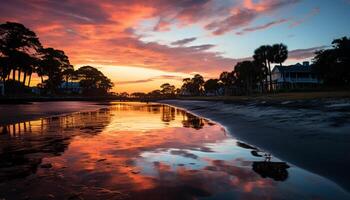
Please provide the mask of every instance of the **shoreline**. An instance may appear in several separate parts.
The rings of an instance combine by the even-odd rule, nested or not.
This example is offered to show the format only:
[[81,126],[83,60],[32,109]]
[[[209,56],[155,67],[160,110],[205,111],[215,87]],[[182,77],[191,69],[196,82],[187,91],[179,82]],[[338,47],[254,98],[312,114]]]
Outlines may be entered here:
[[[257,147],[262,150],[272,153],[275,156],[287,162],[331,180],[338,184],[347,191],[350,191],[349,175],[347,171],[350,167],[350,158],[347,151],[350,143],[350,111],[350,101],[345,99],[335,102],[331,100],[326,101],[313,107],[309,107],[302,105],[308,101],[300,102],[301,101],[287,103],[281,102],[278,104],[264,103],[253,101],[248,101],[241,103],[218,101],[168,100],[155,101],[156,102],[178,107],[186,110],[194,114],[211,120],[223,126],[231,134],[237,139]],[[0,124],[8,124],[73,113],[78,112],[87,112],[100,109],[109,105],[111,101],[49,101],[47,102],[33,102],[30,104],[20,104],[0,106]],[[333,118],[344,118],[344,114],[348,116],[348,121],[339,122],[332,124]],[[312,100],[311,104],[316,104]]]
[[[350,167],[350,159],[348,151],[350,142],[350,125],[345,123],[335,127],[330,124],[324,125],[332,120],[332,116],[337,114],[340,115],[345,114],[340,111],[331,112],[328,110],[323,110],[318,107],[311,109],[297,109],[289,107],[262,106],[252,103],[246,105],[242,105],[220,101],[167,100],[158,102],[185,109],[195,114],[209,119],[222,125],[237,139],[262,149],[287,162],[331,180],[347,191],[350,191],[349,175],[348,170]],[[290,119],[294,117],[294,121],[289,122],[285,115],[288,115]],[[316,117],[321,114],[327,116],[323,116]],[[274,115],[281,115],[276,118]],[[322,125],[317,123],[323,122]],[[342,104],[348,107],[348,105]]]
[[0,105],[0,125],[4,125],[20,123],[25,121],[29,121],[43,118],[54,117],[54,116],[70,114],[78,112],[88,112],[98,110],[104,108],[110,103],[108,102],[105,103],[96,101],[76,101],[72,102],[66,101],[49,101],[47,102],[33,102],[22,104],[16,104]]
[[127,98],[123,98],[111,96],[90,97],[72,96],[58,96],[56,97],[1,97],[0,100],[0,105],[5,104],[29,104],[35,102],[46,102],[65,101],[93,101],[97,102],[116,101],[123,101],[128,100]]

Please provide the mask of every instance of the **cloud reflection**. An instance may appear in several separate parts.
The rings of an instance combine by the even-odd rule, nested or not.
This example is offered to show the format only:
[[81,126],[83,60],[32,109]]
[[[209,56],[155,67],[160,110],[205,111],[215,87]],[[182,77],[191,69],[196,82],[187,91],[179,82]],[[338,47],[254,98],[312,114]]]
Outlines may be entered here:
[[[191,199],[199,197],[207,197],[226,192],[233,192],[242,197],[255,196],[252,192],[260,190],[273,191],[276,184],[272,179],[264,179],[259,174],[266,173],[269,164],[257,162],[243,159],[245,150],[236,144],[236,140],[232,139],[221,127],[205,119],[200,118],[176,108],[158,104],[124,103],[116,103],[105,109],[95,112],[78,113],[70,115],[50,118],[3,126],[0,143],[1,151],[0,156],[4,164],[0,165],[1,186],[0,193],[6,194],[8,198],[21,198],[28,196],[38,199],[43,198],[49,193],[59,199],[63,199],[77,195],[82,198],[100,199],[105,198],[119,198],[142,199],[146,196],[152,199]],[[272,177],[273,170],[267,173],[267,177]],[[10,188],[17,187],[16,192],[11,192]],[[44,192],[39,192],[37,188],[45,188]],[[32,185],[28,188],[28,180]]]

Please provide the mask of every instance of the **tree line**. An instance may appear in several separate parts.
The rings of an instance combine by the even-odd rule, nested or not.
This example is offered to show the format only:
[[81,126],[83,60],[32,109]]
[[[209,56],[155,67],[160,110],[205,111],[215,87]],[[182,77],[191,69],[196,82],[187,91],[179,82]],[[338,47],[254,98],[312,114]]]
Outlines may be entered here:
[[[178,89],[173,89],[170,96],[180,95],[187,96],[193,96],[210,95],[214,96],[225,95],[241,95],[245,94],[249,95],[258,90],[262,92],[273,92],[271,64],[276,63],[280,65],[288,58],[288,51],[287,46],[281,43],[282,44],[264,45],[254,51],[253,60],[249,60],[237,63],[234,68],[234,70],[230,72],[226,71],[222,72],[218,78],[205,81],[203,76],[199,74],[194,75],[192,78],[187,78],[183,79],[183,85]],[[151,96],[155,91],[149,94]],[[161,90],[158,95],[162,94]]]
[[[211,95],[215,96],[222,95],[250,95],[254,93],[269,93],[274,92],[274,89],[272,77],[272,64],[277,64],[281,66],[288,59],[288,47],[281,43],[279,44],[261,46],[254,51],[253,59],[237,63],[231,72],[226,71],[221,73],[217,79],[210,79],[206,81],[204,79],[200,74],[196,74],[193,78],[189,78],[183,79],[183,84],[177,94],[182,95],[190,96]],[[350,38],[344,37],[339,39],[335,39],[332,43],[332,47],[327,49],[322,50],[315,52],[315,56],[312,60],[312,70],[322,82],[321,87],[344,88],[348,88],[350,85]]]
[[[233,71],[223,71],[218,78],[205,80],[204,77],[199,74],[194,75],[192,78],[185,78],[181,87],[176,89],[176,87],[168,83],[163,84],[160,89],[147,93],[134,93],[129,96],[142,98],[149,97],[156,97],[154,98],[181,96],[198,96],[205,95],[218,96],[223,95],[227,96],[232,95],[250,95],[254,93],[270,93],[274,91],[272,76],[272,64],[282,65],[288,59],[288,47],[282,43],[278,44],[261,46],[255,50],[251,60],[239,62],[235,65]],[[315,56],[312,60],[312,66],[313,73],[317,74],[318,79],[322,80],[322,86],[336,88],[348,88],[350,85],[350,38],[346,37],[333,40],[331,47],[326,49],[315,52]],[[124,97],[129,94],[123,93]]]
[[[0,74],[1,80],[4,85],[7,94],[22,92],[29,88],[32,76],[35,72],[40,78],[42,83],[38,84],[44,94],[49,94],[53,95],[62,93],[70,87],[69,81],[78,83],[82,93],[88,95],[106,94],[113,87],[113,83],[101,72],[95,68],[90,66],[84,66],[75,71],[64,51],[49,47],[47,48],[43,47],[36,33],[19,23],[7,22],[0,25]],[[61,84],[66,83],[64,88]]]

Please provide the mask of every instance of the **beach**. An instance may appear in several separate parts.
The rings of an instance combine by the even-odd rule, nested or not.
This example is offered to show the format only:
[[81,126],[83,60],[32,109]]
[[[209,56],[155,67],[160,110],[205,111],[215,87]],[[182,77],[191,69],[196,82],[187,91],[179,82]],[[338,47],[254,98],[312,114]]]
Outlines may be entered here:
[[[327,178],[335,182],[348,191],[350,190],[349,175],[347,171],[350,167],[350,161],[348,145],[350,141],[350,103],[348,99],[328,100],[314,100],[263,101],[265,100],[253,101],[209,101],[187,100],[163,100],[159,102],[182,108],[196,115],[207,118],[224,126],[230,134],[239,140],[255,146],[260,149],[269,152],[274,156],[306,170]],[[104,107],[108,107],[109,103],[82,101],[53,101],[51,102],[34,102],[23,104],[12,104],[0,106],[0,124],[7,124],[78,112],[95,111]]]
[[338,99],[336,100],[329,99],[325,100],[293,101],[265,102],[267,101],[250,101],[238,103],[219,101],[208,101],[174,100],[160,101],[163,103],[183,108],[197,115],[207,118],[223,125],[236,138],[271,153],[275,156],[301,168],[324,177],[333,181],[349,192],[350,188],[349,177],[350,159],[349,153],[350,131],[349,114],[350,106],[349,99]]

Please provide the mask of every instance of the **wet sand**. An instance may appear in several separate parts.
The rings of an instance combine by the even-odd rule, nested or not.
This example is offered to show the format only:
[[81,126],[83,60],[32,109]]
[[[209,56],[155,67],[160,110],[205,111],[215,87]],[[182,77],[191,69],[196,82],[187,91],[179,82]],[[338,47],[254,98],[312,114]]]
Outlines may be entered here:
[[279,104],[269,105],[253,102],[242,104],[225,103],[221,101],[183,101],[175,100],[161,101],[165,103],[183,108],[191,112],[210,119],[223,125],[235,137],[241,140],[271,153],[281,159],[314,173],[329,179],[335,182],[345,190],[350,191],[350,155],[349,151],[350,141],[350,105],[349,100],[345,100],[310,102],[279,102]]
[[[218,124],[180,109],[156,103],[138,103],[134,102],[99,105],[78,102],[66,104],[60,102],[40,104],[33,107],[33,111],[40,114],[54,112],[58,110],[72,111],[78,109],[92,110],[99,106],[106,107],[95,111],[84,112],[45,118],[1,126],[0,143],[0,199],[163,199],[306,199],[349,199],[350,193],[335,184],[341,185],[336,176],[331,177],[333,181],[328,180],[329,176],[311,170],[307,159],[301,160],[281,152],[256,147],[264,147],[253,141],[266,142],[264,135],[274,139],[279,137],[274,134],[275,129],[262,126],[256,119],[259,113],[256,106],[211,103],[182,101],[176,103],[191,106],[192,111],[198,113],[204,110],[216,117],[216,122],[232,122],[232,126],[226,125],[231,134]],[[240,135],[252,135],[251,144],[235,139]],[[251,113],[252,108],[257,116],[250,121],[242,117],[243,112]],[[23,107],[16,110],[24,110],[27,117],[31,107]],[[271,147],[277,148],[276,144],[282,140],[271,140]],[[300,169],[294,161],[305,162]],[[346,171],[337,168],[339,173],[346,177]],[[289,113],[284,117],[295,117],[295,113]],[[241,112],[241,115],[233,115],[233,110]],[[319,159],[322,152],[314,152]],[[331,161],[320,160],[320,165]],[[277,114],[279,108],[272,113]],[[323,165],[322,169],[330,169]],[[279,159],[284,157],[290,160]],[[254,136],[257,132],[262,134]],[[325,145],[321,141],[320,146]],[[272,155],[268,152],[277,153]]]

